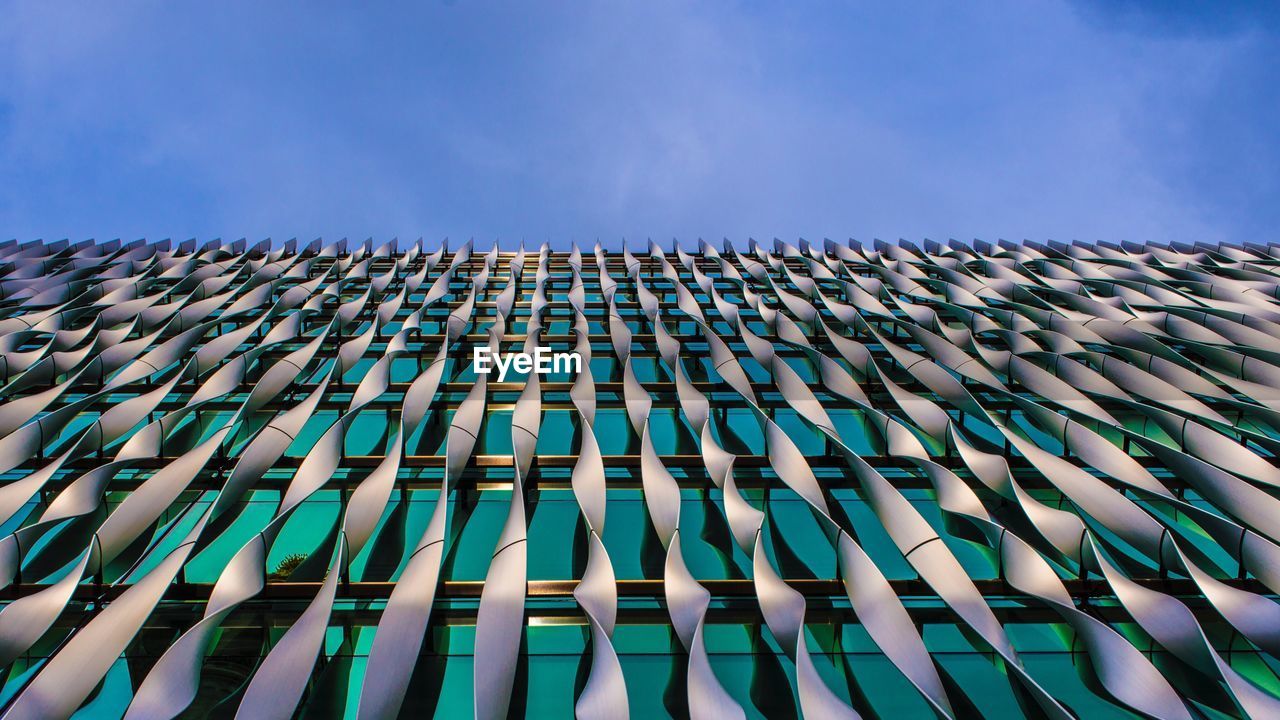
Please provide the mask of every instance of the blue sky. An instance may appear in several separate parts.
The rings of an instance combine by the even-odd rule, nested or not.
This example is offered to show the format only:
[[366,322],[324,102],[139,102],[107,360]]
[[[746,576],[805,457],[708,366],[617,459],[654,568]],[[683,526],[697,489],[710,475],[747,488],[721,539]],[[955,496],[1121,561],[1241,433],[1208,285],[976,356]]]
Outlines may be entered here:
[[1109,2],[851,3],[609,3],[423,2],[356,10],[355,3],[0,2],[0,238],[443,237],[504,241],[734,238],[1202,240],[1275,240],[1280,222],[1280,13],[1263,4]]

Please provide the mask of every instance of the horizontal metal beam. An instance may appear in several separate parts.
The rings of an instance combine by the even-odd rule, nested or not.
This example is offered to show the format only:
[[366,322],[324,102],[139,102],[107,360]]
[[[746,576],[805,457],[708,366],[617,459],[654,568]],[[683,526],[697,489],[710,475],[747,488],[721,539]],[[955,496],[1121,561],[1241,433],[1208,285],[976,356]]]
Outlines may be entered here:
[[[258,598],[264,600],[308,600],[318,595],[322,582],[267,582]],[[579,580],[536,580],[527,582],[526,598],[530,600],[572,599]],[[665,591],[662,579],[632,579],[615,581],[619,599],[653,599],[663,601]],[[809,598],[846,598],[842,581],[829,579],[793,579],[786,579],[788,585]],[[748,579],[708,579],[699,581],[714,598],[753,598],[756,592],[754,582]],[[395,582],[343,582],[339,591],[339,599],[383,600],[389,597],[395,586]],[[1192,580],[1177,578],[1133,578],[1132,582],[1152,590],[1179,597],[1198,597],[1201,591]],[[484,585],[483,581],[444,581],[439,584],[436,596],[445,599],[479,599]],[[174,601],[207,601],[213,589],[213,583],[175,583],[168,588],[164,599]],[[905,599],[939,600],[938,595],[921,579],[900,579],[888,581],[895,593]],[[77,585],[73,597],[80,601],[110,601],[124,592],[129,585],[99,585],[89,583]],[[1076,599],[1112,597],[1104,580],[1065,579],[1064,587]],[[971,582],[985,598],[1026,599],[1001,579],[978,579]],[[0,592],[0,600],[10,600],[47,589],[50,585],[39,583],[14,584]],[[1225,579],[1225,584],[1257,594],[1275,596],[1256,579]]]

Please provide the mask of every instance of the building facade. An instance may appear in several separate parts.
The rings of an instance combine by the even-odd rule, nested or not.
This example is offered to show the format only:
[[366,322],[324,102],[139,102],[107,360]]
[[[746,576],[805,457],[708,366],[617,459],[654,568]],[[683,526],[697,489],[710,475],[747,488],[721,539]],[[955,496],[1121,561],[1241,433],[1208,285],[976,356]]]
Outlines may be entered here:
[[553,718],[1280,717],[1280,466],[1280,247],[1082,244],[757,244],[612,251],[327,244],[7,243],[0,256],[0,717]]

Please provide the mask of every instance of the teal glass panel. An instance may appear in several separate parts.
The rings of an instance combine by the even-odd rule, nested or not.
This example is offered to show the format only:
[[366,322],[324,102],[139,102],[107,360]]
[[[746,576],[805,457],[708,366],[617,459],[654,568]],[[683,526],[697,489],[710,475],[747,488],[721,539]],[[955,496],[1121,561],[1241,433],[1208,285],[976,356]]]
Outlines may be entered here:
[[390,434],[392,421],[389,413],[382,409],[362,411],[350,424],[344,437],[344,447],[346,454],[351,456],[380,455],[384,450]]
[[783,361],[793,370],[797,373],[801,379],[808,383],[818,383],[819,379],[812,361],[804,357],[794,356],[780,355]]
[[851,450],[860,456],[878,455],[878,433],[867,421],[865,412],[860,410],[828,406],[824,408],[833,422],[842,442]]
[[265,490],[249,491],[246,500],[240,502],[229,512],[235,519],[205,548],[189,560],[186,566],[186,575],[189,582],[215,582],[231,558],[249,540],[261,531],[274,515],[280,499],[280,492]]
[[750,576],[750,559],[734,543],[723,509],[723,499],[719,490],[684,489],[681,493],[680,531],[682,556],[687,567],[694,576],[701,579],[721,579],[744,578]]
[[329,428],[337,421],[339,414],[337,410],[319,410],[308,418],[302,429],[290,444],[285,454],[289,457],[305,457]]
[[886,577],[891,580],[912,579],[916,577],[916,573],[900,552],[869,505],[852,490],[833,490],[832,494],[850,520],[854,538]]
[[739,407],[712,409],[717,421],[717,428],[721,445],[732,453],[746,455],[764,452],[764,436],[757,418],[750,409]]
[[536,451],[540,455],[562,455],[575,454],[577,450],[577,444],[576,413],[568,410],[548,410],[543,413],[542,421]]
[[665,555],[661,543],[651,526],[640,490],[622,489],[610,489],[608,493],[605,528],[603,540],[612,562],[615,575],[619,580],[651,578],[661,578]]
[[342,506],[336,490],[320,490],[299,505],[292,513],[272,545],[266,566],[271,570],[277,569],[288,556],[309,556],[318,551],[322,554],[313,561],[327,568],[337,539],[334,534],[341,516]]
[[699,453],[700,443],[699,432],[695,431],[689,424],[683,413],[677,408],[653,407],[650,412],[649,419],[650,438],[658,455],[695,454]]
[[446,550],[445,566],[448,571],[444,579],[458,581],[479,581],[485,579],[494,550],[507,516],[511,497],[510,490],[462,491],[456,494],[453,509],[453,523],[460,531],[453,542]]
[[[766,549],[775,565],[785,577],[836,578],[835,554],[834,549],[814,517],[809,504],[789,489],[770,489],[762,507],[766,514]],[[759,491],[750,491],[753,495]]]
[[801,452],[806,455],[819,456],[826,454],[826,437],[818,430],[810,425],[795,411],[788,408],[775,410],[773,414],[773,420],[785,433]]
[[632,451],[638,452],[638,442],[625,409],[598,409],[593,427],[600,450],[603,455],[622,455]]
[[200,499],[196,500],[197,493],[184,493],[187,497],[182,498],[162,514],[145,555],[131,571],[129,567],[113,563],[108,568],[105,578],[112,582],[121,581],[120,574],[128,572],[124,580],[135,583],[160,564],[185,538],[214,500],[216,493],[210,491],[198,494]]
[[368,372],[375,363],[376,359],[367,356],[363,357],[354,364],[344,373],[342,378],[345,383],[358,384]]
[[[539,490],[530,521],[528,533],[529,559],[528,572],[530,580],[558,580],[574,578],[573,559],[578,554],[581,563],[585,566],[585,547],[581,547],[577,538],[580,512],[570,490]],[[606,511],[606,528],[611,520]]]
[[349,568],[349,576],[354,581],[383,581],[391,575],[404,550],[405,538],[399,526],[404,516],[404,504],[399,501],[400,491],[393,491],[375,527],[370,539],[361,550],[351,561]]
[[512,438],[512,423],[513,411],[507,410],[489,410],[486,415],[476,449],[476,453],[490,455],[509,455],[513,453]]

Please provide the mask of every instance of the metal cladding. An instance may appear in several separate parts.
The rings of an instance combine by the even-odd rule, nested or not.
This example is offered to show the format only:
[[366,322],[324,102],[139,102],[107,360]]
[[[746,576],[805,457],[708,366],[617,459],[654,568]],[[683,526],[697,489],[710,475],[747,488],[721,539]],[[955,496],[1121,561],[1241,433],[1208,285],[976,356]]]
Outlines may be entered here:
[[[538,693],[585,719],[667,714],[703,718],[972,717],[998,711],[1035,717],[1280,718],[1280,247],[1039,244],[760,245],[582,252],[334,244],[6,243],[0,246],[0,645],[2,718],[231,716],[250,718],[538,715]],[[581,356],[581,371],[501,382],[470,367],[473,348],[532,354],[543,346]],[[533,633],[552,625],[578,632],[569,669],[531,679]],[[669,679],[636,664],[634,626],[660,633]],[[1042,663],[1021,629],[1032,621],[1061,641],[1062,668]],[[976,681],[957,668],[955,643],[966,643],[986,674]],[[725,648],[728,629],[754,638],[744,667]],[[466,649],[441,651],[439,630],[466,628]],[[573,512],[534,521],[557,492]],[[562,558],[571,575],[547,578],[539,569]],[[477,512],[475,497],[499,498],[498,513]],[[724,559],[718,576],[708,576],[707,554]],[[643,508],[625,515],[624,492]]]

